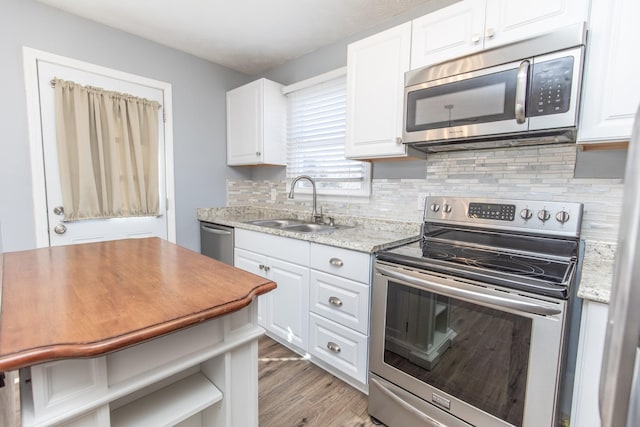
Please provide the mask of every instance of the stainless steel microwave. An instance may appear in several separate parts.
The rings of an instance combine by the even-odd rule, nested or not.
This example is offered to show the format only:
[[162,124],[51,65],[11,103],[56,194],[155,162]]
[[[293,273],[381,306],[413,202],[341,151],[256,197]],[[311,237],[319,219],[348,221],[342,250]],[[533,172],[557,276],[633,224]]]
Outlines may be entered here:
[[554,32],[408,72],[405,77],[403,142],[419,150],[429,152],[569,142],[575,142],[578,121],[582,74],[586,37],[586,24],[580,23]]

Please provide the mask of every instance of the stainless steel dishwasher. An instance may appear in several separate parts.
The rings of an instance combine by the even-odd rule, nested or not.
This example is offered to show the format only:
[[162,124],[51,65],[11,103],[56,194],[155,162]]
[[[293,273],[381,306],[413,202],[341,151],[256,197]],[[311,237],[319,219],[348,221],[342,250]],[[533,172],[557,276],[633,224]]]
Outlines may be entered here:
[[234,265],[234,228],[216,224],[200,221],[201,253],[205,255],[230,265]]

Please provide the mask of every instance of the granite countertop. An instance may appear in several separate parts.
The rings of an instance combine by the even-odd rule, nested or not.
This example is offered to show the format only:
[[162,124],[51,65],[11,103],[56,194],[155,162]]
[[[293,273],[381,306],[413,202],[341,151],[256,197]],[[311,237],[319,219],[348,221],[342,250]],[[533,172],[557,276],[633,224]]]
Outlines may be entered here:
[[368,253],[374,253],[380,250],[414,241],[420,236],[420,223],[341,215],[325,215],[325,219],[330,216],[334,218],[336,226],[348,226],[330,232],[308,233],[295,232],[259,226],[245,223],[249,221],[264,219],[287,218],[310,221],[310,213],[306,211],[265,208],[249,206],[219,208],[197,208],[197,220],[220,224],[242,229],[257,231],[280,236],[293,238]]
[[586,241],[585,246],[581,277],[578,290],[577,295],[582,298],[597,302],[608,303],[610,298],[610,294],[612,283],[613,270],[615,258],[616,244],[612,243],[593,241]]
[[[420,233],[420,223],[363,218],[335,215],[336,224],[353,226],[353,228],[342,229],[329,233],[298,233],[246,224],[245,222],[259,219],[278,218],[293,218],[309,220],[310,214],[305,211],[264,208],[247,206],[221,208],[201,208],[196,211],[199,220],[250,230],[310,241],[370,253],[416,240]],[[609,303],[616,244],[596,241],[585,241],[584,255],[580,281],[577,294],[580,298],[603,303]]]
[[142,342],[240,309],[250,304],[254,297],[274,289],[277,285],[272,281],[235,268],[158,238],[144,238],[53,247],[0,254],[0,287],[2,291],[2,303],[0,313],[0,371],[13,370],[48,361],[76,357],[92,357]]

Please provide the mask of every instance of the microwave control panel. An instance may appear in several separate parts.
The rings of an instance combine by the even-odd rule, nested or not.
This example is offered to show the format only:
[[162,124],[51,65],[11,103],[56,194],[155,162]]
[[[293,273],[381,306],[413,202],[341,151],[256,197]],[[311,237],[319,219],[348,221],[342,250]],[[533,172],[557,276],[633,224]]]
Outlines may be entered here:
[[574,59],[571,55],[562,58],[536,63],[532,66],[531,81],[529,93],[529,100],[527,112],[527,116],[540,116],[556,114],[567,112],[570,107],[570,100]]

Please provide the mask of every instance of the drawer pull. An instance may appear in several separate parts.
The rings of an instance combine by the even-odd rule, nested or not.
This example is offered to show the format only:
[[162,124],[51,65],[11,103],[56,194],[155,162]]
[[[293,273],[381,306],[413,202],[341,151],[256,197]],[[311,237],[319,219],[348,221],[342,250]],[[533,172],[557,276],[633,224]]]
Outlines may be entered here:
[[329,351],[336,353],[340,353],[341,350],[339,345],[333,342],[328,342],[326,346]]
[[337,258],[331,258],[329,261],[330,264],[334,266],[341,267],[345,264],[343,262],[341,259]]
[[343,304],[343,302],[337,297],[331,296],[330,298],[329,296],[328,302],[332,305],[337,307],[341,307]]

